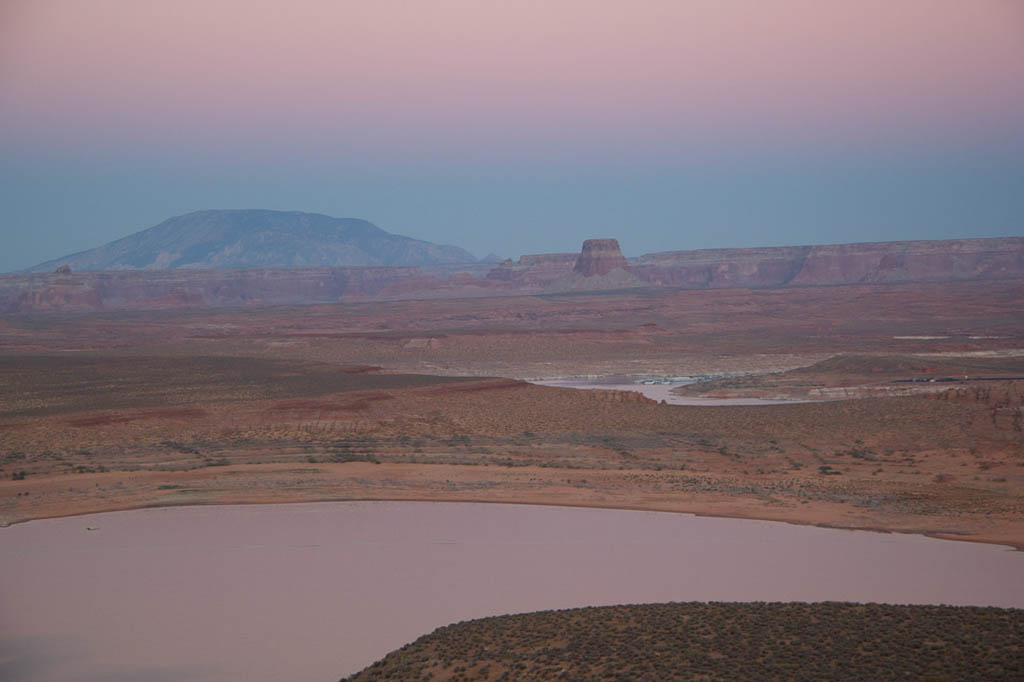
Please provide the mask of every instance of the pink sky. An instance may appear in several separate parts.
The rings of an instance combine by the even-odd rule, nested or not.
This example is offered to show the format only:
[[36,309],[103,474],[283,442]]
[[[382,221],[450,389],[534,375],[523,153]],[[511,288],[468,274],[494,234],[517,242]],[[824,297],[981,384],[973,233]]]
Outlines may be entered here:
[[241,148],[269,138],[331,150],[492,147],[498,150],[549,146],[652,148],[727,140],[735,143],[888,142],[937,137],[996,140],[1024,129],[1024,4],[1017,0],[665,0],[602,3],[590,0],[299,2],[261,1],[7,0],[0,9],[0,113],[8,140],[70,146],[114,139],[158,146],[221,144]]

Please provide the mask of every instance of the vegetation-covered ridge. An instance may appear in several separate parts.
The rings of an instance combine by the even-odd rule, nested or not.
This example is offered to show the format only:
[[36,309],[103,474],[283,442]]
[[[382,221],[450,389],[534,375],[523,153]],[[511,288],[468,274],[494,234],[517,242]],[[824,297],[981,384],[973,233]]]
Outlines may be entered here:
[[983,607],[924,606],[824,602],[816,603],[676,603],[596,607],[492,617],[444,626],[396,651],[345,681],[381,680],[853,680],[911,679],[915,680],[1024,680],[1024,610]]

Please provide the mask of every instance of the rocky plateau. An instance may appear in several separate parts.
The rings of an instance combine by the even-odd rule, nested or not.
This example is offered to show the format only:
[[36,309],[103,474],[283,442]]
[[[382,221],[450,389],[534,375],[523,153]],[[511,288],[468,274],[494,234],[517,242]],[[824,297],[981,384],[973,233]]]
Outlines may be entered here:
[[659,252],[626,260],[615,239],[587,239],[580,254],[531,254],[495,265],[481,262],[402,266],[350,266],[340,267],[79,271],[56,262],[57,272],[0,275],[0,315],[9,313],[180,309],[330,303],[350,301],[525,295],[634,288],[703,289],[772,289],[862,284],[893,284],[983,280],[1012,280],[1024,278],[1024,237]]

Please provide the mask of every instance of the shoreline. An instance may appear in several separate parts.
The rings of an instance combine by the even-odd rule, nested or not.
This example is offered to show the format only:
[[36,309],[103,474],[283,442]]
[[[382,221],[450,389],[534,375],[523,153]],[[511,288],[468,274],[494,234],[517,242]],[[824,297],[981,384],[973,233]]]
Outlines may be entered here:
[[767,522],[775,522],[826,529],[894,534],[917,535],[938,540],[968,542],[1001,546],[1014,551],[1024,551],[1024,542],[996,534],[957,529],[931,529],[924,527],[901,527],[897,524],[856,525],[831,522],[806,516],[785,518],[780,515],[751,513],[727,507],[743,507],[743,499],[726,500],[718,509],[714,501],[699,501],[669,500],[644,502],[640,500],[618,502],[614,501],[544,499],[542,495],[511,495],[500,499],[435,493],[398,495],[355,495],[335,496],[310,493],[286,496],[279,493],[238,495],[225,494],[204,499],[173,500],[150,496],[139,500],[120,500],[112,499],[68,509],[43,509],[9,521],[0,522],[0,529],[34,521],[87,516],[106,513],[177,507],[269,505],[274,504],[309,504],[319,502],[400,502],[500,504],[669,513],[708,518],[723,518]]

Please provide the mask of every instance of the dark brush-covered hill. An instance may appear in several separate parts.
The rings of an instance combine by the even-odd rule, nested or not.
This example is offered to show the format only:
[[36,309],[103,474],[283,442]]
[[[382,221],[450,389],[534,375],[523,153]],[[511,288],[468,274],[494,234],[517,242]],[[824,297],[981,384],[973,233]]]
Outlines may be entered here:
[[390,233],[364,220],[333,217],[312,213],[247,209],[243,210],[205,210],[171,218],[153,227],[93,249],[45,262],[29,270],[35,272],[49,272],[66,264],[72,271],[106,270],[297,268],[335,266],[387,266],[436,265],[477,262],[472,254],[458,247],[441,245]]
[[352,682],[434,680],[529,681],[556,680],[710,681],[767,680],[929,680],[949,682],[960,680],[1024,680],[1024,609],[835,603],[676,603],[574,609],[487,618],[445,626],[394,652],[368,668],[346,679]]

